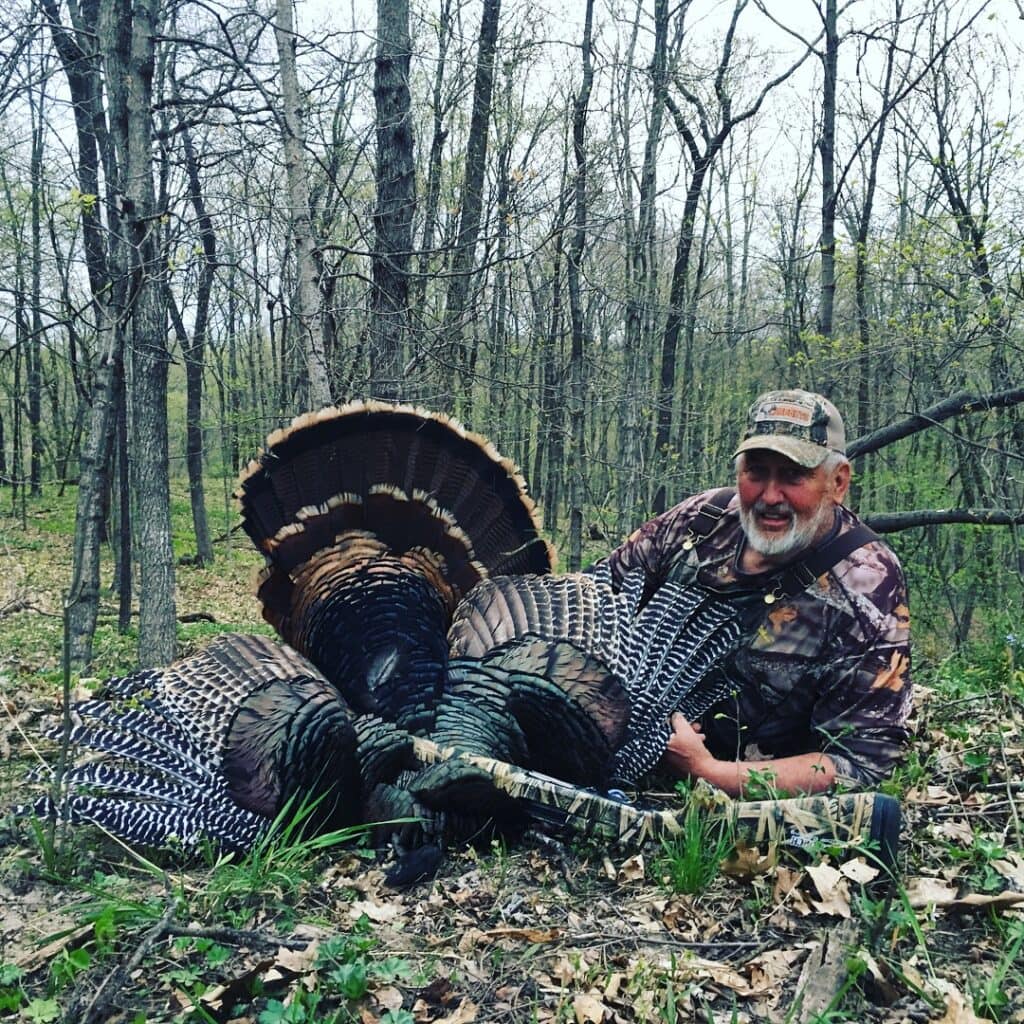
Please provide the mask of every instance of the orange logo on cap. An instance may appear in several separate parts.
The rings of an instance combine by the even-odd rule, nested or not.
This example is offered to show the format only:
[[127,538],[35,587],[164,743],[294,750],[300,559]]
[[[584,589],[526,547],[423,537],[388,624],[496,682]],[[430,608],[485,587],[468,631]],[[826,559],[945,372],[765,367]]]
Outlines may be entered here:
[[779,404],[768,407],[758,419],[772,419],[787,420],[808,426],[812,423],[812,412],[802,406]]

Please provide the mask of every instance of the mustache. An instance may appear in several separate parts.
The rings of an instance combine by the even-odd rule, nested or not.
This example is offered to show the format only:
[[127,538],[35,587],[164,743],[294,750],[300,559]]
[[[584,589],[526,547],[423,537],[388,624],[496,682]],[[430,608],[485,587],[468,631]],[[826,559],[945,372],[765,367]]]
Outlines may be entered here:
[[752,507],[755,514],[794,515],[794,511],[787,501],[782,502],[770,505],[759,498]]

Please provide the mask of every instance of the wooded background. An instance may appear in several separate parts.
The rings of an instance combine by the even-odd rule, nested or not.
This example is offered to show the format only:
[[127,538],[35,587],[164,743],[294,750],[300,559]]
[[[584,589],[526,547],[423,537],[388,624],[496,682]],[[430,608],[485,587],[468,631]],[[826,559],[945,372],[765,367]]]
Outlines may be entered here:
[[752,397],[770,387],[801,386],[828,394],[845,413],[856,459],[853,504],[888,531],[908,569],[917,624],[956,644],[978,627],[1020,628],[1022,591],[1022,291],[1024,287],[1024,153],[1018,111],[1023,9],[1004,0],[792,0],[598,0],[550,6],[506,0],[380,0],[333,12],[306,4],[135,0],[11,0],[0,14],[0,248],[8,270],[0,284],[0,473],[12,515],[47,487],[78,486],[75,555],[68,591],[73,658],[87,663],[99,603],[102,545],[111,544],[125,623],[137,595],[140,661],[160,664],[174,656],[174,579],[168,489],[188,477],[199,562],[215,557],[205,498],[257,451],[267,433],[303,410],[373,395],[453,413],[520,463],[568,568],[610,547],[653,512],[731,477],[730,457]]

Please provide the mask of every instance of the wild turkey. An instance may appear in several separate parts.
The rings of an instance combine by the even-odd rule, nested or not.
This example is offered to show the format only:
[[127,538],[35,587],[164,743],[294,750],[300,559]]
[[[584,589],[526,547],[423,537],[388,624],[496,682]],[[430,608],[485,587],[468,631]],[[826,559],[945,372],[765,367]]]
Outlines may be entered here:
[[[447,418],[404,406],[360,403],[301,417],[269,439],[266,453],[244,474],[240,488],[244,529],[269,561],[257,587],[264,615],[287,645],[256,636],[224,636],[195,657],[108,683],[107,699],[78,704],[72,743],[103,756],[70,769],[62,809],[74,820],[92,821],[135,843],[193,845],[205,837],[226,848],[245,849],[290,802],[311,796],[317,828],[412,817],[409,840],[466,838],[491,824],[512,826],[544,815],[494,781],[490,760],[596,791],[634,782],[657,762],[664,747],[669,712],[678,708],[695,718],[719,696],[708,672],[744,635],[737,609],[698,589],[665,585],[643,606],[641,578],[628,578],[617,592],[601,565],[589,574],[551,575],[552,556],[519,473],[486,442]],[[45,796],[36,812],[55,813]]]

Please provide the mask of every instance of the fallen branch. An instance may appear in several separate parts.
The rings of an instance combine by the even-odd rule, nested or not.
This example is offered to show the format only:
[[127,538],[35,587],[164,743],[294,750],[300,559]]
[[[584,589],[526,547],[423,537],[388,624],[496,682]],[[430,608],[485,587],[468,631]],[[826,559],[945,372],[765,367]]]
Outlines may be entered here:
[[215,616],[207,612],[193,612],[181,614],[176,619],[182,623],[190,623],[202,621],[213,623],[217,622]]
[[880,428],[850,442],[847,447],[847,454],[850,459],[872,452],[913,434],[951,418],[961,415],[1008,407],[1024,402],[1024,388],[1016,388],[989,394],[979,394],[968,392],[960,392],[900,421]]
[[51,617],[58,617],[53,613],[45,610],[27,600],[21,599],[16,599],[1,607],[0,608],[0,620],[23,611],[31,611],[44,616]]
[[262,932],[220,927],[182,926],[170,924],[167,929],[167,933],[176,937],[185,937],[209,939],[232,946],[275,949],[282,946],[291,949],[305,949],[309,944],[310,938],[291,937]]
[[861,519],[877,533],[889,533],[922,526],[959,523],[991,526],[1024,525],[1024,511],[1014,512],[992,509],[938,509],[936,510],[921,510],[890,513],[869,513],[862,515]]
[[77,1004],[69,1007],[68,1020],[80,1020],[82,1024],[93,1024],[110,1019],[112,1004],[118,993],[130,979],[131,975],[154,946],[170,933],[170,925],[175,913],[176,901],[173,896],[168,898],[163,915],[143,936],[135,947],[131,956],[103,979],[86,1007],[79,1013]]

